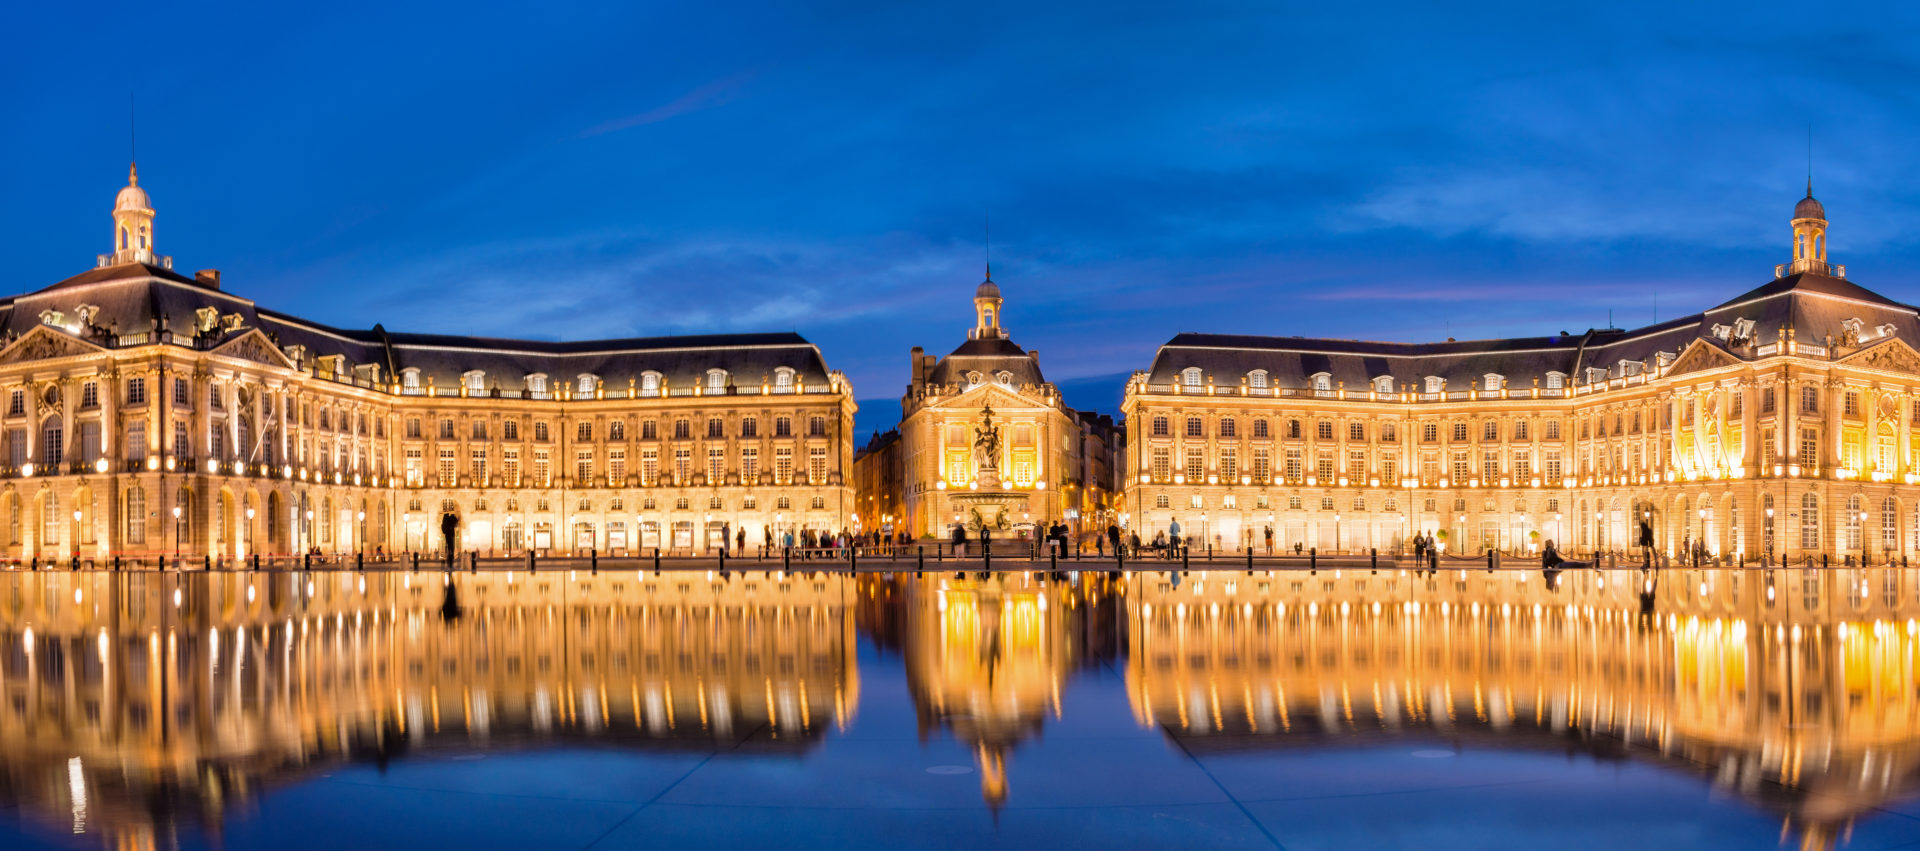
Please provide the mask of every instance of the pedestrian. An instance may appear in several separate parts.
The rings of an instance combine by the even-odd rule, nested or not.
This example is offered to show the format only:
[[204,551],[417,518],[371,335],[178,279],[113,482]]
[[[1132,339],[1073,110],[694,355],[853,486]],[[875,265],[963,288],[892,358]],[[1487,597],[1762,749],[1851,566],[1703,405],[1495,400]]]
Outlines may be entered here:
[[950,541],[954,556],[958,558],[963,556],[966,548],[966,533],[963,525],[957,522],[953,524]]
[[746,534],[744,524],[740,529],[736,531],[735,552],[736,555],[743,555],[745,546]]
[[1117,558],[1122,556],[1121,539],[1121,531],[1117,524],[1110,524],[1106,532],[1108,542]]
[[[445,545],[446,563],[450,568],[454,563],[454,554],[456,543],[456,534],[459,524],[459,518],[453,512],[445,512],[442,517],[441,524]],[[313,550],[318,553],[317,546]]]
[[732,531],[730,523],[723,523],[720,542],[721,546],[721,554],[723,557],[729,554],[728,550],[732,537]]
[[1274,532],[1271,524],[1264,526],[1264,541],[1266,553],[1270,556],[1273,554],[1274,540]]
[[1167,559],[1174,559],[1177,553],[1181,546],[1181,527],[1176,518],[1171,520],[1167,531],[1169,544],[1167,552]]

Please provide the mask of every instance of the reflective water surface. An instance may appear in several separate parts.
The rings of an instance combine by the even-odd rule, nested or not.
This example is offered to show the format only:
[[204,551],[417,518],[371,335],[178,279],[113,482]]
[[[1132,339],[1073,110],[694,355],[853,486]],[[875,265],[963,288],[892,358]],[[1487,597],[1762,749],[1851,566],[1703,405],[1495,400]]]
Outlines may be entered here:
[[1919,569],[1759,571],[1439,571],[1024,573],[564,573],[0,574],[0,843],[12,847],[622,847],[665,841],[787,846],[972,845],[1343,847],[1618,847],[1891,847],[1920,842]]

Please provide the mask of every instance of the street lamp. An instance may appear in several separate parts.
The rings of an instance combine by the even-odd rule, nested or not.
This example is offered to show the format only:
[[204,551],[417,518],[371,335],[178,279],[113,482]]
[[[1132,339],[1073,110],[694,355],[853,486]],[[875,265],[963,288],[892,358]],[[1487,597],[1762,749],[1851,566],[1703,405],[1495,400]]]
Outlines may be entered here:
[[1768,563],[1771,564],[1771,558],[1773,554],[1775,533],[1774,522],[1774,508],[1769,505],[1764,510],[1766,519],[1765,534],[1765,544]]
[[356,515],[358,526],[358,541],[360,554],[364,557],[365,531],[365,523],[366,515],[365,511],[359,511]]
[[182,509],[176,505],[170,510],[175,521],[175,540],[174,555],[177,561],[180,553],[180,541],[182,534],[180,526],[180,522],[182,514]]
[[1862,548],[1862,557],[1861,562],[1863,567],[1866,566],[1870,549],[1869,544],[1870,539],[1868,535],[1867,522],[1869,513],[1863,510],[1858,514],[1859,520],[1860,532],[1862,539],[1861,550]]

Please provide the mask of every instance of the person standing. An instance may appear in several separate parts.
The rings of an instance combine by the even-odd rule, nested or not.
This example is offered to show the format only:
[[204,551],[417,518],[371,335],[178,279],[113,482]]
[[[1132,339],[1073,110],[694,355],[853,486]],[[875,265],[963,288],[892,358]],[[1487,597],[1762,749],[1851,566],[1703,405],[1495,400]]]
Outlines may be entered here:
[[1117,524],[1110,524],[1106,531],[1108,542],[1111,546],[1113,551],[1118,558],[1122,555],[1121,548],[1121,532]]
[[1175,558],[1181,546],[1181,528],[1177,518],[1170,520],[1168,531],[1169,541],[1167,556],[1169,560]]
[[1264,542],[1266,554],[1270,556],[1273,554],[1274,542],[1274,532],[1271,524],[1264,526]]
[[449,567],[453,566],[456,543],[456,534],[459,524],[459,518],[453,512],[445,512],[442,517],[441,524],[445,546],[446,558],[446,563]]
[[721,554],[723,557],[730,554],[729,549],[732,539],[732,531],[730,523],[723,523],[721,534]]

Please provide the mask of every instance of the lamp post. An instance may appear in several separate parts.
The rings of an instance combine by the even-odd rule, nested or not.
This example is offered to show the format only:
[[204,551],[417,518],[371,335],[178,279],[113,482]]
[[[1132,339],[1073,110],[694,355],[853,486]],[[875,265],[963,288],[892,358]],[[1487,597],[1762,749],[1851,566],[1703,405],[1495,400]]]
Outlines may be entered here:
[[80,553],[80,526],[82,519],[82,511],[76,508],[72,513],[74,523],[72,536],[73,552],[76,560]]
[[1863,509],[1858,516],[1861,536],[1862,540],[1861,544],[1862,556],[1861,562],[1863,567],[1867,566],[1868,556],[1870,551],[1869,540],[1869,531],[1867,528],[1868,513]]
[[251,531],[251,525],[256,515],[255,509],[250,506],[244,512],[247,522],[242,540],[246,543],[250,543],[252,538]]
[[[1704,554],[1706,550],[1707,529],[1706,524],[1707,510],[1703,505],[1696,512],[1700,521],[1699,530],[1700,534],[1695,546],[1698,553]],[[1695,567],[1699,566],[1700,560],[1696,557],[1693,561]]]
[[364,548],[366,533],[365,525],[366,515],[365,511],[359,511],[356,515],[358,530],[358,546],[359,554],[364,558]]
[[310,508],[305,511],[306,529],[306,538],[309,545],[307,549],[311,549],[312,530],[314,517],[314,512]]
[[175,522],[175,541],[174,554],[176,561],[180,554],[180,546],[182,534],[181,527],[181,523],[182,509],[177,505],[171,508],[172,515]]
[[1774,509],[1770,504],[1764,509],[1765,519],[1765,547],[1767,562],[1770,566],[1775,544]]
[[1334,552],[1341,552],[1341,530],[1340,526],[1341,520],[1341,516],[1337,511],[1334,516],[1335,526],[1335,545]]

